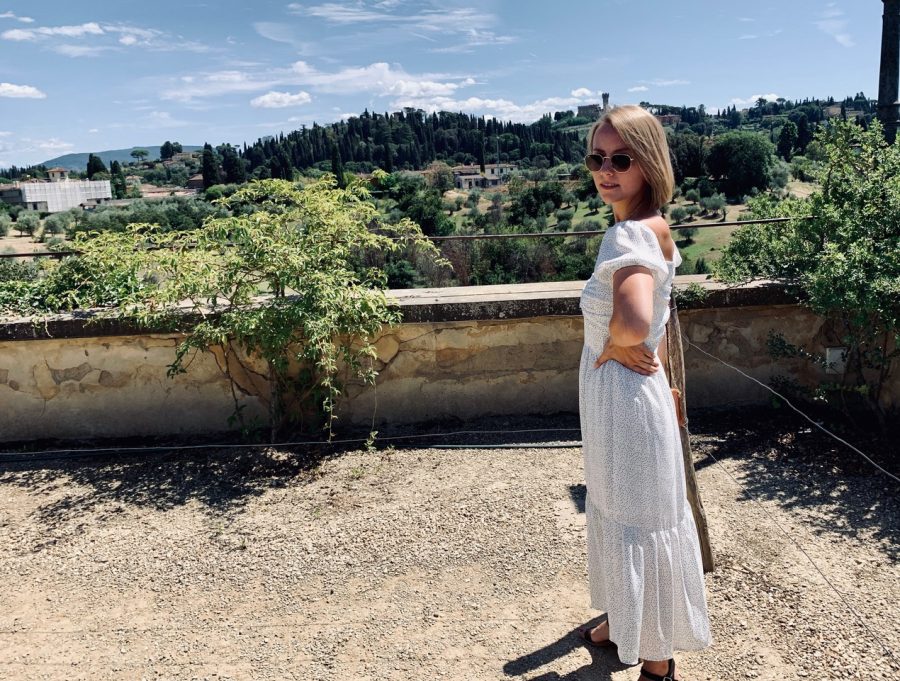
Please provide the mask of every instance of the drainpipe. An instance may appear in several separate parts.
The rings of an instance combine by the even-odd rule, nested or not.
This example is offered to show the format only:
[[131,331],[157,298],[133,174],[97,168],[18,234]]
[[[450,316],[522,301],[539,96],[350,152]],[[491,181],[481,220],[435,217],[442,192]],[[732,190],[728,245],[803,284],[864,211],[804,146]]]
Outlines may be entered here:
[[884,7],[877,115],[884,127],[885,137],[891,143],[895,141],[900,115],[900,102],[898,102],[898,79],[900,79],[900,0],[883,0]]

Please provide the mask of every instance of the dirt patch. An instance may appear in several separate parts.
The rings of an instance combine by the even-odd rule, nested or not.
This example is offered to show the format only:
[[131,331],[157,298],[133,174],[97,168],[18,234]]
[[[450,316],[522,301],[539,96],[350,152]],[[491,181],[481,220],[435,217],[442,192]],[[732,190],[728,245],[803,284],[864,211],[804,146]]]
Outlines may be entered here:
[[[508,449],[384,449],[318,457],[308,452],[223,450],[201,455],[168,454],[131,458],[0,463],[0,580],[0,677],[14,679],[424,679],[635,680],[638,671],[580,645],[574,629],[599,615],[587,606],[581,450],[562,441],[529,444],[517,435],[520,446]],[[749,414],[765,431],[723,426],[718,419],[695,422],[698,473],[718,566],[707,579],[715,645],[705,652],[679,655],[679,666],[687,680],[889,679],[898,674],[872,637],[899,649],[898,489],[883,478],[847,467],[835,453],[798,423]],[[866,620],[867,632],[803,554],[804,550]]]

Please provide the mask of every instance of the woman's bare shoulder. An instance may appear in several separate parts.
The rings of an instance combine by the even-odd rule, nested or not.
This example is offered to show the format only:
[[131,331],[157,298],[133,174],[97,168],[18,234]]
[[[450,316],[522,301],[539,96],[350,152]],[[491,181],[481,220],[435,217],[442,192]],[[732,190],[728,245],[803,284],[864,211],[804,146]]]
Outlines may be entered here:
[[640,221],[650,228],[656,235],[664,256],[668,260],[673,260],[675,249],[675,244],[668,224],[662,216],[658,215]]

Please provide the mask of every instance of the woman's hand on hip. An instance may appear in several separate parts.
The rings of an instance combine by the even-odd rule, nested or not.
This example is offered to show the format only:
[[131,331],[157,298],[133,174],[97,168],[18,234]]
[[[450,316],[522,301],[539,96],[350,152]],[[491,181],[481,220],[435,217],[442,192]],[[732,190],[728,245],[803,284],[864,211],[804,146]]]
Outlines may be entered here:
[[648,376],[657,372],[660,366],[655,354],[642,343],[632,346],[618,346],[608,341],[594,365],[596,369],[608,361],[613,360],[633,371],[642,375]]

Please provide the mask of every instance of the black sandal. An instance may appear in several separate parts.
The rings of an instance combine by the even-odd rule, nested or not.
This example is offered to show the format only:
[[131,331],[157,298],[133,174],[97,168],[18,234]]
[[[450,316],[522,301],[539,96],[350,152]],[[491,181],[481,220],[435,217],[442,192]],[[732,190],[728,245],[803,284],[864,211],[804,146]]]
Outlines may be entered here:
[[[647,671],[642,667],[640,672],[640,676],[650,680],[651,681],[675,681],[675,662],[673,658],[668,661],[668,669],[667,674],[663,676]],[[639,677],[638,681],[640,681]]]
[[597,625],[593,627],[583,627],[578,629],[578,633],[580,637],[587,645],[600,649],[604,649],[614,647],[616,647],[616,644],[608,638],[598,642],[593,640],[589,634],[601,625]]

